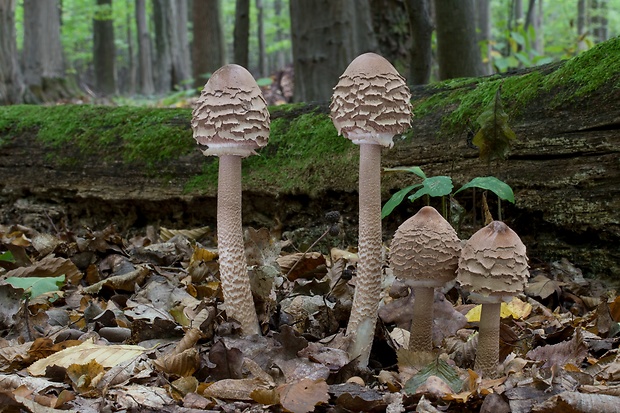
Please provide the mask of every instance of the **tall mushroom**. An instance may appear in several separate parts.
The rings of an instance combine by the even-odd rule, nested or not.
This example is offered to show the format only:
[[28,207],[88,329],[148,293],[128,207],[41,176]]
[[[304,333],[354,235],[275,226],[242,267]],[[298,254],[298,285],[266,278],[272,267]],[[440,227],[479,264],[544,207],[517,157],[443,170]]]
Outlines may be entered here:
[[395,276],[403,281],[412,288],[415,296],[409,346],[410,350],[420,352],[432,352],[432,333],[434,294],[435,287],[441,287],[455,279],[461,247],[460,241],[454,229],[433,207],[425,206],[413,216],[399,226],[394,236],[391,244],[390,265]]
[[353,336],[352,345],[349,351],[352,357],[359,357],[358,364],[364,368],[367,364],[375,328],[380,294],[382,256],[380,176],[381,172],[381,148],[393,146],[392,139],[394,135],[405,132],[411,125],[412,107],[410,101],[410,91],[404,79],[386,59],[374,53],[365,53],[353,60],[341,76],[338,83],[335,87],[330,106],[332,120],[338,132],[360,146],[359,183],[359,242],[358,247],[359,259],[357,271],[356,287],[351,314],[347,328],[347,336]]
[[219,156],[217,212],[217,229],[220,275],[227,315],[240,322],[244,335],[260,334],[260,330],[252,297],[245,258],[241,216],[241,159],[255,153],[255,149],[266,146],[269,134],[269,114],[266,103],[259,88],[251,74],[244,68],[238,65],[231,64],[222,67],[213,73],[203,90],[193,112],[192,123],[193,135],[198,144],[208,146],[203,155]]
[[507,300],[523,291],[529,275],[526,248],[517,234],[504,223],[499,221],[493,221],[475,233],[467,242],[462,250],[458,265],[457,280],[461,286],[470,292],[470,300],[482,305],[479,329],[478,344],[474,369],[485,376],[492,378],[497,375],[497,369],[499,362],[499,338],[501,302]]

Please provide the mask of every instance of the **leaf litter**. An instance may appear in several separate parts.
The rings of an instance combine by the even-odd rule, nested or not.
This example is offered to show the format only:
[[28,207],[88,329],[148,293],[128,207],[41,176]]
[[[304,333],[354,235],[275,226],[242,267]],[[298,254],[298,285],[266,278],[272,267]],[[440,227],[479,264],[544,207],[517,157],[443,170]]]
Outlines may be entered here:
[[[371,411],[482,412],[620,412],[620,296],[596,280],[586,279],[567,259],[533,268],[526,292],[503,306],[500,349],[503,375],[490,381],[473,371],[480,307],[469,304],[457,286],[436,292],[433,331],[434,353],[416,354],[406,349],[414,298],[407,287],[397,282],[386,264],[379,320],[369,370],[359,370],[346,352],[349,343],[344,334],[354,292],[357,257],[355,250],[298,250],[276,230],[246,228],[245,247],[254,298],[263,336],[241,337],[239,324],[227,314],[218,277],[217,246],[208,227],[185,230],[147,229],[147,234],[126,238],[112,226],[99,231],[85,230],[78,234],[68,230],[46,235],[24,226],[0,226],[0,396],[4,412],[191,411],[256,412],[260,411],[321,412]],[[329,240],[331,228],[321,237]]]

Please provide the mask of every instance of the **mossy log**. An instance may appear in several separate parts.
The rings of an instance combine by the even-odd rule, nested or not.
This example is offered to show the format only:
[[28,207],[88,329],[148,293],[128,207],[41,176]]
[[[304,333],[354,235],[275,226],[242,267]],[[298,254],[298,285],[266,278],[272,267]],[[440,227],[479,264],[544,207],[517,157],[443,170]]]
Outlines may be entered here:
[[[565,62],[498,76],[455,80],[413,89],[414,118],[411,132],[396,138],[394,147],[383,152],[384,167],[420,166],[428,176],[450,175],[457,188],[474,177],[493,175],[507,182],[515,192],[516,205],[503,204],[506,221],[524,238],[531,260],[548,260],[566,257],[591,275],[611,275],[620,280],[620,70],[620,38],[615,38]],[[41,227],[65,218],[71,224],[101,225],[115,221],[123,228],[157,224],[176,227],[215,223],[215,197],[217,181],[217,160],[203,157],[192,140],[189,109],[80,106],[22,106],[0,107],[0,223],[16,223],[17,215],[25,216]],[[327,103],[289,105],[271,108],[272,121],[270,143],[257,155],[244,160],[244,221],[250,225],[273,225],[278,219],[288,230],[318,219],[317,226],[324,211],[339,209],[354,229],[357,211],[357,180],[358,148],[337,134],[329,119]],[[502,99],[518,139],[505,162],[488,164],[478,160],[478,151],[467,143],[472,129],[477,129],[476,118],[494,96],[500,84]],[[410,173],[386,174],[382,182],[385,201],[396,190],[419,181]],[[400,206],[386,222],[386,240],[399,223],[422,204]],[[472,195],[460,193],[455,197],[470,208]]]

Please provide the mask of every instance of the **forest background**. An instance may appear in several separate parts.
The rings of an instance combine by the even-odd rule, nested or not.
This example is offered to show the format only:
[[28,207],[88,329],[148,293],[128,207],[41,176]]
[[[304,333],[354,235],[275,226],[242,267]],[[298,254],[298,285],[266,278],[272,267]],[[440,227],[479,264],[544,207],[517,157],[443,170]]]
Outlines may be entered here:
[[[1,0],[0,8],[0,104],[52,102],[76,97],[86,101],[112,101],[118,104],[182,105],[186,98],[195,96],[212,72],[226,63],[237,63],[248,68],[263,87],[273,92],[267,99],[273,104],[295,101],[327,101],[338,76],[355,56],[365,51],[375,51],[388,58],[412,85],[450,78],[500,73],[569,58],[620,33],[620,0],[421,0],[239,0],[235,1],[199,0]],[[293,94],[293,72],[297,75]]]

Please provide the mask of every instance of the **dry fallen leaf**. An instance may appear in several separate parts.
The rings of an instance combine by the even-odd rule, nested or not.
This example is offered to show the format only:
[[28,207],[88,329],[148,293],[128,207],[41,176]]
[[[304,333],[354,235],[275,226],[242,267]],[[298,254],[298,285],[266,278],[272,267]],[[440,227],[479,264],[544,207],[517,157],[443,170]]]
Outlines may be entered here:
[[316,406],[321,403],[326,403],[329,401],[328,386],[326,382],[321,379],[317,380],[303,379],[297,382],[282,385],[277,388],[280,398],[280,402],[284,408],[294,413],[304,413],[314,411]]

